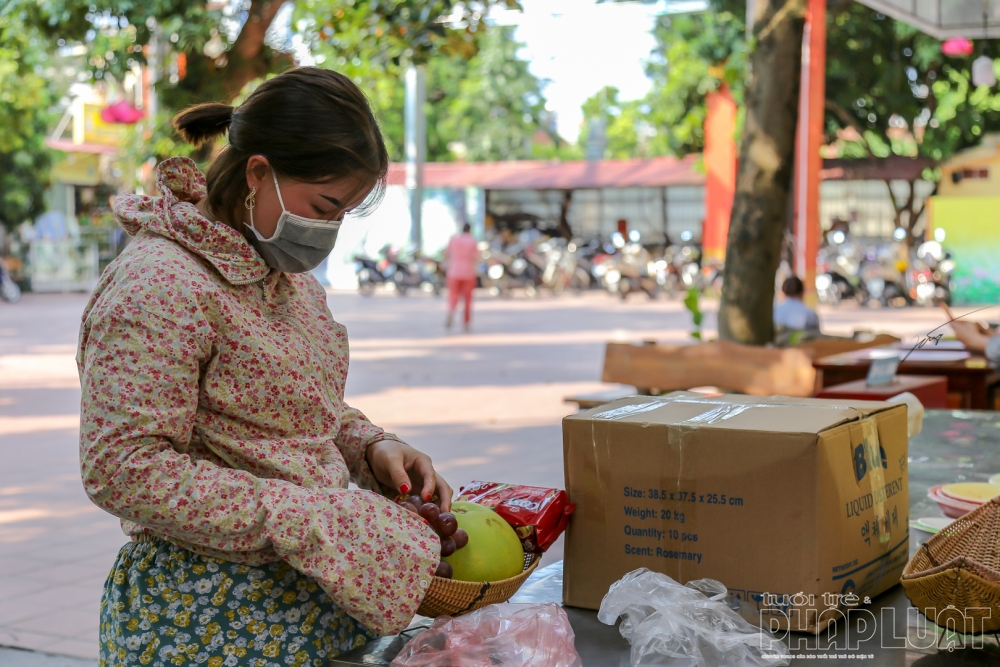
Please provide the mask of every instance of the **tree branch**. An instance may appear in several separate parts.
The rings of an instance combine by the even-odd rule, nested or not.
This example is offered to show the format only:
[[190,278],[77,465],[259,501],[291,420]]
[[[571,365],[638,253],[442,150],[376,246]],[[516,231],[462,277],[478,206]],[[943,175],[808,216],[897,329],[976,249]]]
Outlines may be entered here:
[[828,98],[825,102],[825,109],[831,112],[841,120],[842,124],[853,128],[857,133],[860,140],[869,154],[872,154],[871,148],[864,136],[863,130],[850,113]]
[[895,213],[897,223],[899,222],[902,211],[906,210],[901,204],[899,204],[893,191],[891,185],[891,179],[885,178],[883,180],[887,187],[889,193],[889,197]]
[[248,17],[232,47],[231,51],[239,54],[242,59],[249,61],[253,60],[259,56],[263,46],[266,33],[280,8],[285,4],[286,0],[253,0],[248,13]]

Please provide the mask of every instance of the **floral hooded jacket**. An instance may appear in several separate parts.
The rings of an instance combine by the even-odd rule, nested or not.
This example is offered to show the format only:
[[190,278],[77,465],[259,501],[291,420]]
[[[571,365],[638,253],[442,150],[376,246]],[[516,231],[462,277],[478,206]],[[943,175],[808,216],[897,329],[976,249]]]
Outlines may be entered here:
[[[346,612],[377,633],[392,634],[406,626],[421,603],[440,557],[440,542],[431,529],[375,491],[380,488],[365,460],[366,446],[381,439],[395,439],[343,402],[348,362],[347,330],[332,319],[323,289],[312,276],[271,270],[238,231],[202,216],[194,204],[206,195],[204,177],[190,159],[172,158],[158,166],[157,181],[162,197],[122,195],[115,202],[115,215],[134,240],[104,274],[83,316],[77,360],[82,386],[80,455],[84,488],[94,503],[121,519],[126,535],[151,534],[200,554],[254,566],[282,560],[315,579]],[[349,479],[363,490],[347,490]]]

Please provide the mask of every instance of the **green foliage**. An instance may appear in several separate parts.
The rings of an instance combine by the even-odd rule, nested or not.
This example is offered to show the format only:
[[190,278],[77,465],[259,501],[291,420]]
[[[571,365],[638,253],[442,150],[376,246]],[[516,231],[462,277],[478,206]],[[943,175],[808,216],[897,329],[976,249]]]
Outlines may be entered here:
[[[826,143],[835,143],[842,157],[926,156],[938,161],[978,142],[984,133],[1000,131],[1000,92],[971,85],[971,63],[980,53],[959,59],[942,55],[940,42],[908,25],[884,16],[857,2],[833,2],[829,4],[827,28]],[[650,109],[649,121],[657,130],[647,150],[652,154],[682,154],[702,150],[704,142],[705,96],[725,83],[741,106],[749,51],[745,36],[745,4],[734,0],[712,0],[710,11],[698,14],[661,16],[654,30],[658,45],[646,69],[655,84],[645,101]],[[993,57],[1000,55],[1000,46],[986,41],[986,53]]]
[[[543,83],[528,71],[528,63],[516,57],[521,44],[514,40],[512,27],[488,27],[482,24],[465,34],[471,35],[471,41],[460,48],[447,47],[426,63],[426,104],[427,155],[428,161],[447,161],[462,157],[471,161],[515,159],[538,156],[532,138],[545,121]],[[368,94],[379,118],[391,157],[396,161],[404,158],[404,138],[405,66],[388,62],[385,69],[374,68],[370,63],[343,62],[346,71]],[[316,45],[318,56],[326,63],[333,61],[337,52],[324,42]],[[459,146],[464,147],[464,154],[455,154]]]
[[691,337],[698,340],[702,340],[702,330],[703,314],[700,308],[699,300],[700,298],[700,290],[696,288],[689,288],[683,302],[686,309],[691,313],[693,328]]
[[[580,144],[586,146],[590,125],[595,118],[603,117],[607,136],[605,157],[618,158],[675,155],[679,156],[701,151],[704,146],[705,98],[724,84],[728,86],[736,101],[742,108],[744,80],[749,53],[745,40],[745,3],[734,0],[715,0],[710,11],[690,14],[659,15],[653,31],[657,44],[646,65],[646,72],[652,81],[652,88],[644,99],[635,101],[619,101],[617,88],[608,87],[587,100],[583,107],[585,120]],[[742,125],[742,109],[738,118],[737,135]]]
[[605,129],[606,145],[604,158],[623,159],[649,155],[649,138],[655,135],[656,131],[647,120],[651,110],[643,101],[620,101],[619,96],[619,89],[609,85],[583,102],[582,109],[584,117],[584,123],[578,142],[583,153],[589,141],[592,124],[596,121],[602,122]]
[[[647,73],[653,81],[652,89],[645,101],[650,111],[648,120],[656,129],[656,133],[650,140],[649,153],[654,154],[682,155],[700,151],[704,148],[705,96],[719,89],[724,84],[728,86],[738,105],[743,105],[744,81],[749,53],[745,38],[744,4],[721,0],[713,4],[712,10],[704,13],[659,16],[653,32],[657,45],[647,65]],[[740,115],[737,133],[742,125],[742,113]]]
[[[941,54],[941,42],[910,26],[882,15],[860,4],[838,3],[830,7],[828,18],[827,101],[827,129],[830,140],[848,128],[855,138],[841,141],[842,151],[847,156],[921,155],[939,161],[963,149],[977,144],[984,133],[1000,131],[1000,92],[984,87],[976,88],[971,83],[971,64],[979,52],[963,58],[951,58]],[[987,54],[995,58],[1000,52],[995,42],[986,42]]]
[[334,58],[328,65],[339,70],[348,66],[378,70],[414,63],[423,64],[443,52],[469,54],[487,8],[491,6],[521,8],[517,0],[481,0],[477,2],[462,2],[454,0],[298,0],[292,22],[296,30],[314,45],[323,44],[335,53]]
[[[292,27],[318,55],[322,65],[337,69],[352,77],[367,91],[380,114],[392,156],[402,158],[403,139],[401,71],[408,62],[433,62],[430,81],[432,115],[429,126],[430,159],[450,158],[447,132],[455,129],[442,121],[462,97],[459,85],[482,63],[475,60],[487,7],[494,5],[518,8],[517,0],[482,0],[473,3],[454,0],[269,0],[232,1],[187,0],[9,0],[0,14],[8,22],[16,15],[34,35],[49,38],[48,50],[67,44],[84,44],[87,52],[82,64],[92,81],[104,81],[113,90],[157,52],[161,74],[156,85],[161,110],[156,118],[148,119],[128,130],[118,164],[127,186],[134,186],[139,165],[177,155],[190,155],[204,162],[210,155],[210,148],[197,152],[179,140],[168,123],[173,113],[191,104],[206,101],[238,101],[247,87],[294,64],[285,44],[275,44],[264,36],[280,7],[294,1]],[[17,164],[7,165],[8,153],[0,153],[0,177],[5,199],[17,204],[12,213],[0,209],[3,219],[23,217],[40,206],[47,164],[47,152],[16,152]],[[44,114],[51,101],[35,79],[24,78],[28,60],[17,64],[17,85],[4,85],[7,98],[17,95],[22,114],[36,114],[39,148],[51,119]],[[503,132],[494,122],[472,127],[479,154],[483,134]],[[494,59],[513,52],[503,37],[490,43]],[[31,189],[6,187],[6,182],[30,171]],[[4,55],[19,50],[16,41],[0,40]],[[476,113],[476,103],[465,98],[462,113]],[[0,143],[13,126],[0,127]],[[506,148],[495,141],[494,159]],[[541,84],[532,78],[525,89],[535,86],[540,93]],[[13,110],[4,116],[26,123]],[[518,75],[526,74],[526,64],[516,65]],[[213,53],[210,45],[221,46],[221,54]],[[1,76],[8,76],[0,55]],[[513,97],[506,110],[515,111]]]
[[0,223],[10,229],[44,211],[43,197],[52,161],[52,152],[44,145],[48,128],[53,119],[50,109],[54,101],[45,69],[48,59],[45,40],[25,22],[25,14],[13,5],[8,11],[0,11],[0,120]]
[[457,97],[448,104],[447,114],[440,124],[440,131],[444,136],[452,137],[465,143],[466,156],[470,161],[504,160],[530,157],[532,138],[539,127],[544,127],[544,99],[541,82],[528,72],[528,63],[517,58],[517,51],[523,46],[514,40],[512,27],[497,26],[484,32],[481,39],[479,52],[470,60],[468,74],[459,84]]

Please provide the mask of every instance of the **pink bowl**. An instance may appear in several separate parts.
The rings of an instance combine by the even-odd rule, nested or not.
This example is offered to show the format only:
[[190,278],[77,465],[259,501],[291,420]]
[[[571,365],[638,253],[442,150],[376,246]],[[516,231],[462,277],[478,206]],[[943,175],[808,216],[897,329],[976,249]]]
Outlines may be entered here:
[[959,518],[979,507],[978,505],[965,502],[954,499],[940,492],[943,485],[938,485],[928,489],[928,497],[939,505],[940,509],[947,517],[954,518]]

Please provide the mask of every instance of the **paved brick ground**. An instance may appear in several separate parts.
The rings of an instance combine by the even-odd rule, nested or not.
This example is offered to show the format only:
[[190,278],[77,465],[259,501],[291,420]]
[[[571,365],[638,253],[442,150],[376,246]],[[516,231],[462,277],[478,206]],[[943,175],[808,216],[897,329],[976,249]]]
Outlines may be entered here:
[[[445,334],[442,300],[422,295],[403,298],[387,295],[367,299],[339,292],[330,296],[331,311],[349,327],[353,357],[348,389],[348,400],[374,420],[430,454],[455,488],[475,478],[551,486],[562,486],[560,418],[570,411],[562,400],[565,395],[598,389],[604,343],[610,339],[680,342],[687,339],[690,319],[679,303],[638,298],[625,304],[600,293],[577,297],[477,301],[473,334]],[[0,304],[0,645],[92,659],[97,655],[97,610],[103,581],[119,547],[125,542],[116,520],[88,503],[78,478],[77,441],[79,390],[73,358],[79,318],[87,298],[82,295],[28,295],[17,305]],[[855,328],[871,328],[908,336],[923,333],[941,323],[937,310],[877,311],[845,307],[821,313],[827,331],[847,334]],[[45,656],[2,650],[0,665],[44,665]],[[546,560],[561,558],[561,544],[557,544]],[[706,317],[707,334],[713,334],[714,316]]]

